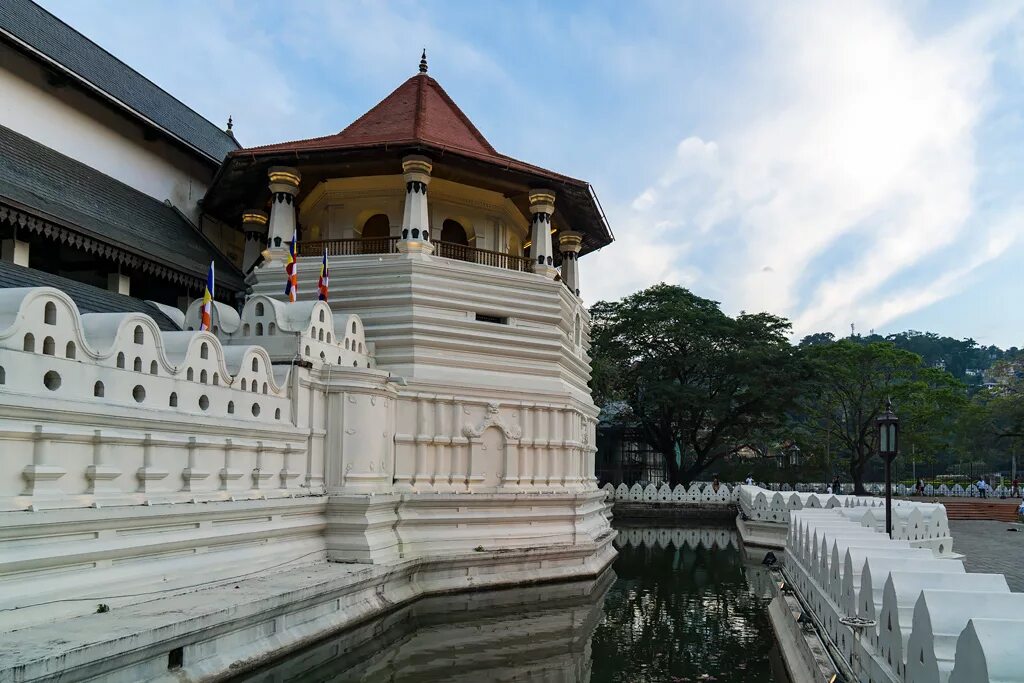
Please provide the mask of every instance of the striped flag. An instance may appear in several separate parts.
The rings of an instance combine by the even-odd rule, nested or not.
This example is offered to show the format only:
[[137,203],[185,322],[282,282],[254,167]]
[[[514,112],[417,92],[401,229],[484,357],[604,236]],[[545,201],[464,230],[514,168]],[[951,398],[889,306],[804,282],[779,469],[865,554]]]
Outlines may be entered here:
[[212,304],[215,288],[214,281],[215,277],[214,268],[214,262],[211,261],[208,273],[207,282],[202,301],[200,331],[209,331],[211,328],[211,314]]
[[317,287],[319,293],[318,298],[322,301],[328,301],[329,280],[329,276],[327,254],[327,248],[324,249],[322,264]]
[[297,298],[297,262],[296,258],[297,236],[297,232],[293,232],[293,238],[289,244],[288,256],[285,267],[287,276],[285,293],[288,297],[290,302],[295,302]]

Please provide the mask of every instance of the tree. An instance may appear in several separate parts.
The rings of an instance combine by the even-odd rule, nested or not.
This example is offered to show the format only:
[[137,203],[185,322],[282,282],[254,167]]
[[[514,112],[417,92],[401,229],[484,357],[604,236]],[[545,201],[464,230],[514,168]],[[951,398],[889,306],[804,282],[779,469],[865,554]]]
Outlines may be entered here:
[[924,366],[921,357],[887,342],[862,343],[846,339],[834,343],[809,346],[802,350],[814,378],[806,384],[794,417],[794,429],[803,441],[819,449],[827,440],[833,451],[848,459],[849,473],[854,483],[855,493],[864,494],[863,475],[865,467],[876,451],[877,428],[875,420],[883,410],[888,397],[893,400],[901,422],[901,450],[906,453],[913,449],[923,457],[949,447],[954,439],[957,417],[966,403],[965,387],[945,371]]
[[744,446],[760,444],[783,425],[787,408],[794,405],[802,370],[796,350],[787,342],[788,320],[764,313],[728,317],[716,302],[704,299],[679,286],[660,284],[615,302],[599,302],[591,308],[592,324],[593,390],[599,404],[614,400],[626,402],[630,409],[618,418],[632,421],[648,444],[665,458],[671,486],[688,483],[720,458]]
[[[994,380],[992,385],[981,390],[973,398],[969,410],[965,412],[960,427],[962,439],[961,451],[973,461],[977,459],[979,454],[995,455],[995,462],[988,463],[998,468],[1013,460],[1016,454],[1024,452],[1020,447],[1024,437],[1024,364],[1017,360],[995,362],[989,374]],[[1012,463],[1009,469],[1016,470]]]

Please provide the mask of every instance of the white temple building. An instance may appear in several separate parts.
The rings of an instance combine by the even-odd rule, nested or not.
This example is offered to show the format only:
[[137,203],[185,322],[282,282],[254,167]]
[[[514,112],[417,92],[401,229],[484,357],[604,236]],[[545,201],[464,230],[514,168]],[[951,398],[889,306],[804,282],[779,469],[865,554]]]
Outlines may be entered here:
[[[265,660],[374,613],[429,593],[595,576],[615,557],[606,499],[594,476],[596,408],[589,393],[588,316],[579,295],[578,258],[614,239],[590,185],[498,154],[428,72],[425,55],[416,74],[338,135],[248,149],[29,0],[10,0],[0,10],[0,239],[0,638],[0,680],[208,678]],[[198,295],[210,260],[218,264],[211,330],[200,332]],[[298,302],[286,299],[284,260],[293,234],[298,234]],[[316,284],[325,250],[330,262],[330,297],[318,302]]]

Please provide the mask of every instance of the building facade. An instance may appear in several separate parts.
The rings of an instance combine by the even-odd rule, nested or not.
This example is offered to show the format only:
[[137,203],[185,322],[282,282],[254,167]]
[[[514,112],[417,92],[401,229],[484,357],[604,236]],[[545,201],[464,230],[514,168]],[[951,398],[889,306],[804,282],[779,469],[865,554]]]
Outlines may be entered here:
[[[589,390],[589,319],[579,295],[578,257],[612,242],[611,234],[590,185],[498,154],[428,72],[425,55],[416,74],[338,135],[248,149],[31,2],[18,0],[0,7],[0,81],[14,104],[0,109],[0,219],[5,257],[0,267],[0,529],[0,629],[24,644],[0,663],[34,681],[54,669],[133,681],[175,667],[196,678],[220,675],[236,662],[293,648],[311,637],[367,616],[324,589],[377,592],[378,610],[432,592],[597,575],[614,557],[607,502],[595,479],[595,408]],[[132,621],[138,593],[160,603],[220,582],[257,580],[279,598],[259,608],[244,591],[207,616],[205,627],[174,622],[174,642],[149,620]],[[95,601],[119,611],[119,624],[137,631],[136,642],[99,638],[87,624]],[[286,569],[300,566],[328,578],[301,601],[285,597]],[[201,330],[198,291],[210,261],[216,265],[217,291],[209,330]],[[58,630],[69,643],[79,622],[84,643],[71,657],[46,646]],[[293,250],[297,258],[297,301],[285,296],[285,263]],[[325,253],[330,266],[330,296],[319,301],[317,283]],[[372,581],[350,585],[353,567],[381,568]],[[309,614],[311,601],[321,600],[315,627],[288,614]]]

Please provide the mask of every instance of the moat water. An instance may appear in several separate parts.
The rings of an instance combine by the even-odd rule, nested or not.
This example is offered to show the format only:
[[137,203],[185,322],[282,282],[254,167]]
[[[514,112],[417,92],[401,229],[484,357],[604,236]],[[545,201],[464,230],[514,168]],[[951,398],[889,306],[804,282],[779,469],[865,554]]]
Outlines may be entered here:
[[769,579],[755,558],[747,560],[734,529],[722,527],[684,528],[619,528],[618,556],[611,568],[596,580],[426,598],[337,635],[236,680],[254,682],[486,682],[493,681],[675,683],[762,681],[785,682],[767,614]]

